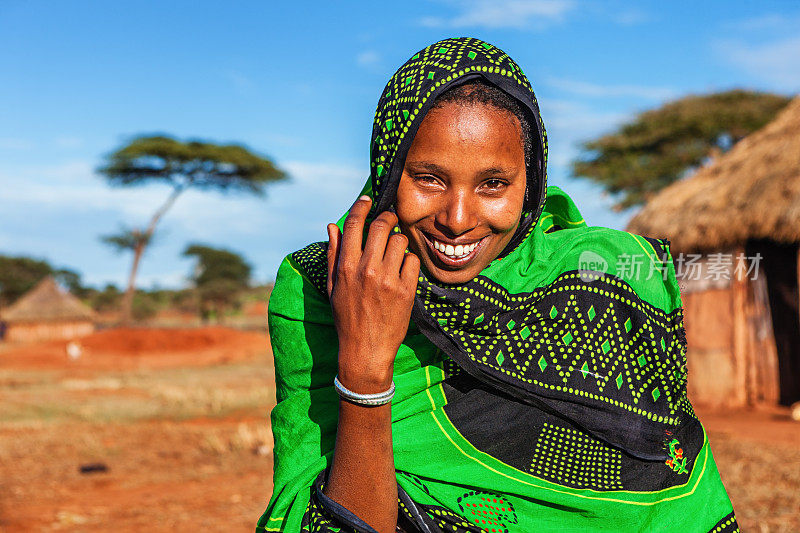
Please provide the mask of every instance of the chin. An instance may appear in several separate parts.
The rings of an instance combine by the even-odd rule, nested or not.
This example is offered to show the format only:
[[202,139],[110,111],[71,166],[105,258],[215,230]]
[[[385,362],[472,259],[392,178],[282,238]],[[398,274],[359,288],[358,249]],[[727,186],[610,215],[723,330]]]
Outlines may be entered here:
[[458,285],[466,283],[473,279],[480,274],[481,269],[477,269],[472,266],[461,269],[451,270],[443,269],[435,265],[426,257],[423,264],[427,275],[440,283],[451,285]]

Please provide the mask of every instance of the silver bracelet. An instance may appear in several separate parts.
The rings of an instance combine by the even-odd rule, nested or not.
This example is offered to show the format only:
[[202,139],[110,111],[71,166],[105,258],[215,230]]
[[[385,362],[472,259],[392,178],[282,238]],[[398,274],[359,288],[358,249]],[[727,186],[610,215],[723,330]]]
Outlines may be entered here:
[[370,394],[360,394],[352,391],[343,386],[339,380],[337,375],[334,379],[334,385],[338,394],[341,398],[353,403],[366,406],[379,406],[389,403],[393,398],[395,391],[395,385],[393,381],[389,389],[383,392]]

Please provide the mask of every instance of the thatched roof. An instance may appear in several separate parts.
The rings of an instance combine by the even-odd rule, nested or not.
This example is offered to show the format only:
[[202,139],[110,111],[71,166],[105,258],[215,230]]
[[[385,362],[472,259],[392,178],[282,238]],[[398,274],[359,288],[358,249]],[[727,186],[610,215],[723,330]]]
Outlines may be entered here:
[[800,95],[787,105],[772,122],[739,142],[728,152],[686,179],[674,183],[657,194],[628,224],[628,231],[647,236],[670,239],[673,249],[685,252],[725,249],[752,239],[766,238],[782,242],[800,242]]
[[21,297],[12,305],[2,312],[2,320],[12,323],[17,322],[93,320],[95,315],[93,310],[84,304],[73,295],[60,289],[53,277],[48,276],[33,288]]

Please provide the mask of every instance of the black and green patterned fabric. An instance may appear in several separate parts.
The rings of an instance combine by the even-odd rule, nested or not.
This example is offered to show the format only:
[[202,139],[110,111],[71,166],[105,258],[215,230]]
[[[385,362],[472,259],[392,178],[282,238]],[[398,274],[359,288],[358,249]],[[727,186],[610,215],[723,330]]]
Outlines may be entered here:
[[[712,458],[706,435],[686,396],[686,347],[679,291],[667,241],[587,225],[568,194],[546,183],[547,135],[532,88],[520,68],[502,50],[475,38],[441,40],[417,53],[392,76],[378,103],[371,144],[371,175],[363,192],[374,197],[375,213],[392,209],[408,146],[427,111],[442,91],[480,77],[520,101],[539,143],[528,165],[526,201],[520,225],[509,246],[476,278],[462,285],[441,285],[421,272],[409,331],[397,354],[394,371],[396,393],[392,406],[392,429],[402,529],[409,532],[652,531],[737,531],[732,508]],[[323,503],[319,488],[332,457],[339,401],[331,382],[337,371],[337,339],[326,291],[326,243],[316,243],[289,255],[281,265],[268,309],[275,363],[278,404],[271,414],[275,444],[274,493],[257,529],[261,531],[371,531],[367,524],[352,525]]]

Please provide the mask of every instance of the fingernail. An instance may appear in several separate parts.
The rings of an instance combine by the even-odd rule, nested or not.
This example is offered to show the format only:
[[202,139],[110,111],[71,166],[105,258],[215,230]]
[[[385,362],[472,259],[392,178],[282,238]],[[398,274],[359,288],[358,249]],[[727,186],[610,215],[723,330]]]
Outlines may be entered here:
[[358,200],[363,201],[370,201],[371,199],[371,197],[367,195],[361,195]]

